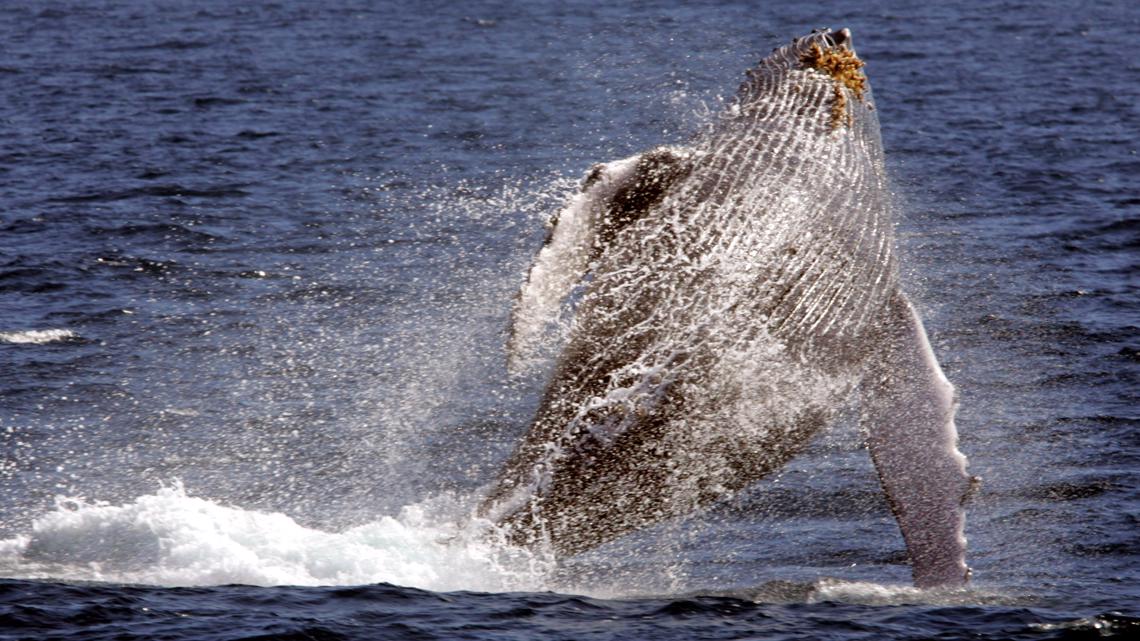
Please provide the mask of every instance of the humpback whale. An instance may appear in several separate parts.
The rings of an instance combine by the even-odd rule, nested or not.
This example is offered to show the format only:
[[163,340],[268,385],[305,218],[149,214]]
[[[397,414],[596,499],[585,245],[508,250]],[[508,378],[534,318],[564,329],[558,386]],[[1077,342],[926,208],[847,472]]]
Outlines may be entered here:
[[554,221],[515,302],[508,348],[512,368],[531,359],[568,297],[576,302],[570,331],[531,426],[476,511],[496,524],[511,543],[571,556],[643,527],[707,507],[766,476],[791,458],[851,400],[858,398],[861,430],[908,551],[914,582],[918,587],[959,586],[967,582],[963,503],[975,482],[957,445],[955,392],[938,365],[918,315],[900,286],[893,236],[892,208],[874,99],[849,31],[819,30],[775,50],[750,70],[729,107],[684,146],[664,147],[594,167]]

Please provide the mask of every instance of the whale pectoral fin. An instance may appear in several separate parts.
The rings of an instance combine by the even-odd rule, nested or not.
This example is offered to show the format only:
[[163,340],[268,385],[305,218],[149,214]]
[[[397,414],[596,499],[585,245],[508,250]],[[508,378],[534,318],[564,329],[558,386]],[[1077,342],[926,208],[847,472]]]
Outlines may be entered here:
[[651,205],[660,200],[665,190],[679,174],[682,160],[688,158],[687,151],[671,148],[659,148],[628,158],[594,166],[585,178],[582,187],[552,219],[547,239],[538,253],[516,298],[507,345],[509,369],[513,372],[523,371],[537,349],[547,325],[557,317],[563,301],[574,287],[585,275],[591,260],[619,229],[640,215]]
[[598,234],[599,248],[609,244],[620,230],[649,211],[654,206],[663,200],[673,185],[691,171],[694,152],[688,148],[662,146],[637,156],[632,176],[616,189],[609,199],[602,218]]
[[594,166],[587,175],[581,188],[551,220],[547,238],[532,263],[527,278],[517,295],[512,312],[510,331],[507,343],[508,368],[515,373],[525,370],[536,350],[549,323],[556,319],[564,299],[586,273],[596,240],[599,225],[614,193],[634,179],[638,156]]
[[964,513],[962,505],[976,480],[966,473],[966,459],[957,449],[954,387],[944,376],[933,353],[920,318],[904,295],[899,293],[892,298],[877,359],[866,372],[861,387],[861,421],[880,480],[905,539],[912,566],[914,584],[921,588],[965,585],[970,574],[965,562]]

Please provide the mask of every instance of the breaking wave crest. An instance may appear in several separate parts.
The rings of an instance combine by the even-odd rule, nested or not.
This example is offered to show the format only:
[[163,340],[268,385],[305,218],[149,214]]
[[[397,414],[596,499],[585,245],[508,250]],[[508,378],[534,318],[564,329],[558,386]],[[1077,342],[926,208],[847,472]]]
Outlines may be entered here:
[[34,330],[20,331],[0,332],[0,343],[17,344],[34,344],[38,345],[71,340],[78,338],[77,334],[71,330],[59,329],[48,329],[46,330]]

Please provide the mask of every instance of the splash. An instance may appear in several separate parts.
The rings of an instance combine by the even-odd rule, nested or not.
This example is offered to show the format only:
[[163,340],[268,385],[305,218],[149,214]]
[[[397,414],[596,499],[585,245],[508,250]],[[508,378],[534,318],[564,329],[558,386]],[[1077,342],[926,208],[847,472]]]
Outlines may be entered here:
[[445,516],[457,507],[445,501],[427,502],[405,507],[397,517],[386,517],[339,532],[328,532],[303,526],[285,514],[251,511],[189,495],[179,482],[120,506],[74,498],[58,498],[56,509],[35,521],[31,534],[0,542],[0,575],[19,578],[179,586],[242,584],[265,586],[280,585],[351,585],[385,583],[441,591],[464,589],[498,591],[541,589],[542,565],[521,551],[501,548],[477,535],[478,524],[462,528]]

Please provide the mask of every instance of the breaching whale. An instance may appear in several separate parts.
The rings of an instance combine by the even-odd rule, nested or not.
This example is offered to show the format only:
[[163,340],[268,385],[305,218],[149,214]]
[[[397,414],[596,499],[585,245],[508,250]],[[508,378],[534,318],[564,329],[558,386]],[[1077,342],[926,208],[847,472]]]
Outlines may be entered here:
[[892,229],[892,209],[874,100],[848,30],[815,32],[777,49],[750,71],[729,107],[684,147],[666,147],[594,167],[555,220],[516,300],[508,349],[515,367],[529,359],[571,291],[579,292],[569,335],[531,427],[476,511],[497,524],[510,542],[570,556],[645,526],[708,506],[765,476],[786,462],[855,395],[859,399],[861,427],[886,496],[903,534],[917,587],[954,586],[967,582],[963,503],[974,482],[957,447],[954,388],[942,374],[919,318],[900,286]]

